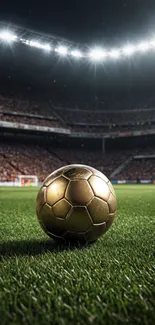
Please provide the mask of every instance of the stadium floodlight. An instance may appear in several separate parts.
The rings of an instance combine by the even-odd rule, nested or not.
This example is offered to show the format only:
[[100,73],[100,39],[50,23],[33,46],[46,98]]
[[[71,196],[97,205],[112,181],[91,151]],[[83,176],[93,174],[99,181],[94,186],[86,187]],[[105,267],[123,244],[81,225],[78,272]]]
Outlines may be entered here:
[[121,54],[120,51],[121,50],[115,49],[111,50],[108,54],[111,58],[115,59],[119,58]]
[[45,50],[50,51],[51,50],[51,46],[48,44],[43,44],[37,41],[32,41],[26,40],[26,42],[25,43],[30,46],[32,47],[36,47],[36,48]]
[[155,39],[153,39],[149,42],[150,48],[155,48]]
[[75,57],[75,58],[79,58],[83,57],[83,55],[81,51],[77,50],[73,50],[72,52],[71,50],[71,55]]
[[151,46],[152,45],[148,42],[141,42],[141,43],[137,45],[137,49],[142,52],[145,52],[149,50]]
[[103,49],[99,48],[95,48],[91,50],[88,55],[91,59],[95,61],[99,61],[105,59],[107,55],[107,54]]
[[68,50],[66,46],[60,46],[56,48],[55,51],[59,53],[59,54],[64,56],[68,54]]
[[132,45],[128,45],[126,46],[122,49],[122,53],[127,56],[132,56],[130,55],[134,54],[135,50],[136,52],[136,47]]
[[4,32],[0,32],[0,39],[6,41],[7,42],[11,42],[16,40],[17,38],[18,37],[14,34],[8,31],[2,31]]

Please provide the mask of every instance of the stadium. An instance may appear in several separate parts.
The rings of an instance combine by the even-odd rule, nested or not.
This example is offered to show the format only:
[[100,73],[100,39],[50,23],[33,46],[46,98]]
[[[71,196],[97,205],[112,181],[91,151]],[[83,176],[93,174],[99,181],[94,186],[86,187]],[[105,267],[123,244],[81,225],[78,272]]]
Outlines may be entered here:
[[[74,324],[85,325],[116,324],[153,325],[155,321],[155,204],[154,200],[155,186],[155,96],[154,92],[155,74],[155,39],[152,35],[146,38],[105,46],[84,44],[22,25],[1,20],[0,25],[0,63],[1,67],[0,82],[0,208],[0,312],[2,324],[47,324],[57,325]],[[77,164],[91,166],[106,175],[114,187],[117,199],[117,219],[108,232],[92,245],[78,246],[59,244],[48,238],[39,226],[36,216],[35,207],[37,193],[47,176],[62,166]]]

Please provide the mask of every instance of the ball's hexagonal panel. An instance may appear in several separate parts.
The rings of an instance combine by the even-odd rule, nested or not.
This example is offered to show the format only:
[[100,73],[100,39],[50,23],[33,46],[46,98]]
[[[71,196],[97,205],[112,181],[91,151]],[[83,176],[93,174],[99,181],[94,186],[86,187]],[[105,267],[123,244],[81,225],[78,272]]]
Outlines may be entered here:
[[84,232],[88,230],[92,224],[92,221],[86,208],[84,207],[73,207],[71,211],[67,217],[66,219],[67,229],[71,231],[80,232]]
[[53,212],[52,207],[51,207],[46,203],[41,210],[38,217],[39,221],[41,221],[40,223],[44,230],[50,235],[60,236],[67,231],[65,220],[61,219],[57,219],[54,215]]
[[41,187],[41,188],[38,193],[36,201],[36,213],[38,214],[45,203],[46,201],[46,187]]
[[108,204],[110,213],[115,213],[116,211],[117,205],[116,201],[116,197],[111,193],[109,199],[108,200]]
[[69,185],[67,188],[65,196],[68,201],[75,205],[83,206],[87,204],[93,197],[94,195],[92,190],[90,186],[86,180],[79,180],[75,181],[70,181]]
[[79,233],[71,231],[67,231],[63,236],[64,239],[71,242],[75,242],[86,243],[85,234],[83,233]]
[[52,206],[53,205],[61,199],[64,198],[66,189],[69,181],[65,178],[62,176],[60,176],[47,187],[47,196],[46,194],[47,199],[47,203]]
[[92,201],[91,201],[87,207],[88,210],[90,214],[94,224],[100,224],[108,220],[109,214],[109,208],[107,203],[101,199],[96,197],[94,197]]
[[107,202],[110,195],[110,191],[108,186],[106,182],[100,178],[101,177],[95,176],[94,175],[90,177],[89,180],[88,180],[94,192],[95,196],[96,196],[106,201]]
[[86,240],[87,242],[91,242],[95,241],[95,240],[106,232],[106,223],[102,223],[104,224],[96,225],[92,225],[92,226],[85,234]]
[[108,185],[111,192],[114,196],[115,198],[116,196],[116,194],[113,186],[109,180]]
[[107,221],[106,222],[106,231],[109,229],[115,220],[116,218],[116,214],[115,213],[110,215],[109,216],[109,217]]
[[84,179],[87,180],[92,174],[92,172],[88,169],[86,167],[80,166],[77,165],[76,167],[72,167],[72,166],[66,171],[62,174],[70,180]]
[[57,202],[57,203],[53,205],[53,212],[55,217],[65,219],[68,213],[71,208],[71,204],[65,199],[61,199],[61,200]]
[[48,186],[56,179],[60,176],[61,176],[68,166],[63,166],[65,167],[62,167],[53,172],[49,175],[48,176],[45,180],[43,184],[43,186]]

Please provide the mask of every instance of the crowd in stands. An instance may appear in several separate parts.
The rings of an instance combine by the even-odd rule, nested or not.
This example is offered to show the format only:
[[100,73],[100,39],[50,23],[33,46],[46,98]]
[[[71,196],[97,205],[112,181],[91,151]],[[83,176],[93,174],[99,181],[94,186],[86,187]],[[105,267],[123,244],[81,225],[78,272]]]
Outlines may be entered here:
[[16,123],[18,123],[30,125],[44,126],[49,127],[60,127],[60,125],[57,120],[53,119],[38,118],[34,116],[35,117],[29,116],[25,116],[13,115],[0,113],[0,121],[6,121]]
[[[38,102],[33,100],[19,99],[10,97],[10,98],[0,95],[0,121],[5,121],[21,123],[33,125],[52,127],[65,127],[70,129],[75,132],[80,132],[103,133],[119,131],[129,131],[154,128],[155,126],[155,106],[149,106],[149,108],[138,109],[138,108],[130,110],[117,110],[114,103],[110,110],[102,109],[92,109],[91,104],[90,105],[91,109],[89,109],[89,104],[81,106],[81,109],[74,103],[70,104],[73,108],[68,108],[59,104],[53,104],[49,101]],[[12,114],[16,111],[16,115]],[[23,116],[19,115],[23,113]]]
[[64,108],[57,108],[55,105],[55,108],[58,114],[64,119],[66,123],[70,124],[81,125],[86,124],[93,125],[91,124],[106,125],[121,125],[125,124],[126,125],[134,123],[134,124],[146,122],[150,122],[155,121],[155,108],[148,109],[143,110],[117,111],[104,111],[90,110],[68,109],[64,110]]
[[36,146],[28,146],[16,144],[7,144],[2,143],[0,146],[0,165],[1,163],[0,172],[0,181],[8,181],[14,179],[16,175],[34,175],[38,176],[39,180],[43,181],[47,175],[56,169],[62,166],[63,162],[54,155],[43,148]]
[[40,102],[41,101],[25,100],[14,97],[9,97],[1,95],[0,96],[0,111],[20,112],[27,114],[41,115],[46,116],[52,116],[52,112],[50,107],[46,101]]
[[[155,179],[155,157],[138,158],[133,158],[137,155],[155,155],[155,149],[150,147],[148,150],[129,150],[109,151],[104,154],[100,151],[94,150],[84,150],[84,148],[77,150],[57,149],[49,150],[48,148],[44,148],[40,146],[10,143],[0,143],[0,181],[10,181],[15,179],[16,175],[37,175],[40,182],[42,182],[47,176],[49,174],[58,168],[68,164],[83,164],[92,166],[105,174],[108,178],[112,178],[120,180],[136,180],[140,178],[143,179]],[[129,160],[128,162],[120,173],[116,173],[114,177],[112,176],[113,172],[117,170],[118,167]]]
[[67,157],[67,162],[70,164],[83,164],[93,166],[97,169],[101,171],[109,177],[116,168],[121,164],[131,155],[131,151],[130,150],[118,151],[114,151],[108,152],[105,154],[100,151],[88,150],[83,149],[79,150],[68,150],[66,155],[66,150],[61,149],[57,149],[55,152],[60,158],[64,160],[66,156]]
[[150,158],[136,159],[132,159],[129,164],[125,167],[123,171],[116,175],[116,179],[121,180],[140,180],[138,179],[146,180],[155,179],[155,157],[151,159]]

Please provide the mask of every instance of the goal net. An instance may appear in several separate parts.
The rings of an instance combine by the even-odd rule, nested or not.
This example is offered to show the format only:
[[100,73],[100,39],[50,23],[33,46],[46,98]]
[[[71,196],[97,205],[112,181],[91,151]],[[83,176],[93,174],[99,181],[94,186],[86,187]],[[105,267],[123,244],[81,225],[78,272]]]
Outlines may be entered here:
[[34,175],[16,175],[15,182],[17,186],[25,187],[38,186],[38,177]]

